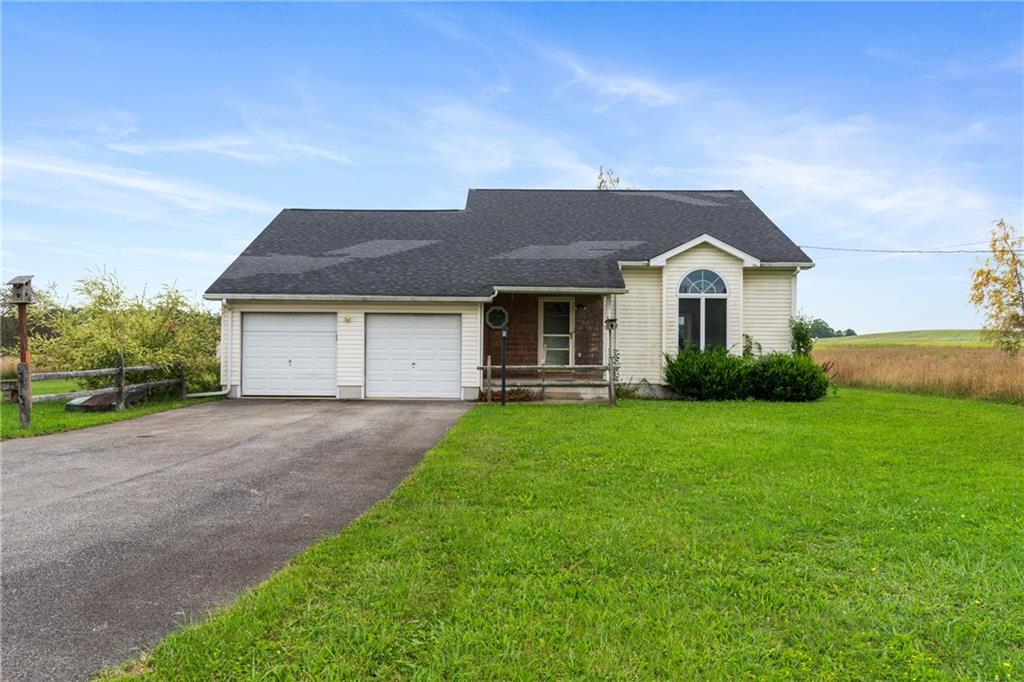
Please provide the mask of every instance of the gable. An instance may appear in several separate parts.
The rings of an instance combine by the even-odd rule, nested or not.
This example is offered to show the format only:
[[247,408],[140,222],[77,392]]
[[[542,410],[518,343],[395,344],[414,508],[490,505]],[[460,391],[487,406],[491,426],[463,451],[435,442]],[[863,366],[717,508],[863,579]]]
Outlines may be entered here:
[[761,264],[759,259],[718,239],[707,234],[703,234],[698,237],[677,246],[650,259],[650,266],[664,266],[671,259],[683,253],[699,247],[705,246],[715,249],[741,261],[745,267],[757,267]]

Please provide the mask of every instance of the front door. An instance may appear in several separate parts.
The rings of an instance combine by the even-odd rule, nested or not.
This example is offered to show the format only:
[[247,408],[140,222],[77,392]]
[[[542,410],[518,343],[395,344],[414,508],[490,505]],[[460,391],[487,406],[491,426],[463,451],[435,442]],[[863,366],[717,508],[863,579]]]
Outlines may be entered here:
[[574,307],[572,299],[559,299],[541,298],[540,303],[540,364],[554,366],[569,366],[573,364],[573,339]]

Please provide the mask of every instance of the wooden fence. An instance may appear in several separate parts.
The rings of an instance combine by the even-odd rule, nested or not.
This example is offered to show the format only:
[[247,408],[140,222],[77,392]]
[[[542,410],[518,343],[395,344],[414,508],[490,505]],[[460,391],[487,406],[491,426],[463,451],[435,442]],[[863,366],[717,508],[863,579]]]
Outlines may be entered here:
[[[5,382],[4,391],[4,399],[15,398],[19,404],[19,415],[22,428],[31,428],[31,405],[37,403],[66,401],[82,397],[115,393],[114,410],[121,411],[125,410],[125,395],[133,391],[147,389],[153,389],[177,385],[181,399],[187,397],[184,370],[179,367],[176,378],[131,384],[126,383],[126,375],[132,373],[142,373],[166,369],[161,365],[148,365],[124,366],[123,359],[118,358],[115,367],[61,372],[30,373],[28,365],[19,362],[17,382]],[[114,386],[94,389],[33,396],[31,392],[31,381],[108,377],[114,377]]]

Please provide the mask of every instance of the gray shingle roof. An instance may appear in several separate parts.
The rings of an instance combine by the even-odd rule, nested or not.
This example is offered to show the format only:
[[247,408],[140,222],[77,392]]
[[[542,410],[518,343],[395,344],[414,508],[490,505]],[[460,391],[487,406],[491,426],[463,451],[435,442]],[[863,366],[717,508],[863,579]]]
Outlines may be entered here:
[[471,189],[464,210],[283,210],[207,290],[207,295],[236,294],[459,297],[488,297],[496,287],[623,288],[618,261],[645,261],[706,233],[766,263],[812,263],[808,257],[741,191],[679,191],[509,190]]

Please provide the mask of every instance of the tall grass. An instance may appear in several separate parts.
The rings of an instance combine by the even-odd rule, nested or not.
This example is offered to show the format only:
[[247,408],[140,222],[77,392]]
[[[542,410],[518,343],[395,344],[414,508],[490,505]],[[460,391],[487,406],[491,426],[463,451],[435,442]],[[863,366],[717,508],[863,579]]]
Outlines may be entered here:
[[1024,404],[1024,353],[1013,358],[994,348],[955,348],[902,346],[898,347],[858,347],[816,348],[814,357],[819,363],[832,362],[830,373],[839,386],[863,387],[971,398],[982,398]]

